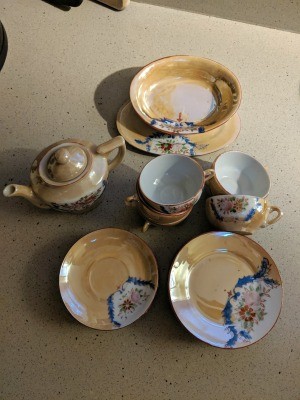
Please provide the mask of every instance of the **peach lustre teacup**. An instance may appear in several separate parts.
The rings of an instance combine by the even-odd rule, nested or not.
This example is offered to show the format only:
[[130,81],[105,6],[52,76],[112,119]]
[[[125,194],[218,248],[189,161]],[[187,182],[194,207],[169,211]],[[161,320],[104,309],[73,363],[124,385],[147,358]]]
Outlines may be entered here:
[[[276,222],[284,215],[278,207],[270,205],[268,201],[262,198],[244,195],[220,195],[211,197],[206,200],[206,214],[210,223],[218,229],[243,234],[253,234],[258,228],[263,228]],[[277,214],[272,218],[271,216],[272,212]]]
[[212,167],[215,173],[211,180],[209,180],[208,185],[211,189],[212,195],[248,195],[263,198],[267,197],[270,189],[270,179],[268,173],[261,163],[249,155],[238,151],[229,151],[218,156],[213,163]]
[[143,169],[138,179],[137,183],[140,196],[153,209],[163,213],[170,214],[185,211],[191,208],[197,203],[200,198],[205,182],[213,177],[214,171],[210,169],[204,171],[199,163],[186,156],[180,155],[169,154],[157,157],[148,163]]

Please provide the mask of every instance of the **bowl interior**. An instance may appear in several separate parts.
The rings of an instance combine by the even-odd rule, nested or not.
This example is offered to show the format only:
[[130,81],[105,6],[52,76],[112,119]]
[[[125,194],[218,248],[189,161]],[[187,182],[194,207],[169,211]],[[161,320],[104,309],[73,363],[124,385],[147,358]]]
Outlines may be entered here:
[[187,157],[174,155],[164,155],[153,160],[145,166],[140,175],[139,182],[140,190],[144,197],[157,204],[166,205],[180,204],[191,199],[202,189],[204,182],[202,169],[200,165]]
[[151,120],[156,119],[168,124],[173,123],[191,123],[212,128],[216,127],[230,118],[237,109],[240,103],[241,93],[239,82],[232,72],[222,65],[211,60],[190,56],[173,56],[156,61],[143,68],[136,76],[132,82],[130,93],[132,104],[141,117]]
[[244,153],[236,152],[228,152],[221,155],[217,160],[215,164],[215,172],[218,180],[225,190],[231,194],[242,194],[260,197],[264,197],[268,194],[270,187],[270,178],[264,167],[254,158]]

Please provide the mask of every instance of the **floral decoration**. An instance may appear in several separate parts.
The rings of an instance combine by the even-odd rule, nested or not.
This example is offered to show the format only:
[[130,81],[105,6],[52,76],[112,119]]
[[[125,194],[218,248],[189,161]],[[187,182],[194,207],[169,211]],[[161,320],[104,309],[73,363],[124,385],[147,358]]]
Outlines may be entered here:
[[53,153],[49,160],[47,164],[47,172],[51,179],[55,178],[54,177],[53,172],[53,165],[54,165],[56,161],[55,154]]
[[[232,197],[216,198],[218,199],[211,198],[210,201],[211,208],[214,213],[217,220],[229,222],[246,221],[250,221],[253,217],[256,211],[260,209],[261,205],[260,203],[256,203],[256,208],[250,206],[249,199],[245,196],[240,197],[230,196]],[[258,198],[255,199],[258,201]]]
[[248,198],[244,196],[240,198],[237,198],[233,196],[228,198],[229,197],[219,199],[218,197],[217,202],[217,204],[220,210],[225,214],[227,214],[239,212],[246,209],[246,206],[248,206]]
[[177,120],[173,120],[168,118],[163,117],[165,118],[152,119],[151,121],[151,125],[162,129],[166,131],[173,132],[197,133],[201,133],[205,132],[205,128],[202,126],[197,125],[193,122],[182,121],[182,113],[179,113]]
[[238,341],[247,342],[251,342],[252,338],[251,334],[259,323],[264,320],[266,314],[266,303],[270,297],[270,293],[274,288],[278,287],[280,283],[269,277],[270,265],[268,258],[263,258],[260,268],[254,275],[245,276],[239,279],[233,290],[228,293],[228,298],[225,307],[222,312],[227,332],[231,334],[231,338],[226,342],[226,347],[234,347]]
[[135,320],[137,314],[141,315],[151,300],[154,288],[154,284],[150,281],[141,280],[134,277],[129,277],[125,283],[114,293],[107,299],[109,317],[111,321],[116,327],[120,327],[126,325],[131,319]]
[[37,160],[34,160],[34,161],[31,167],[31,172],[32,174],[36,172],[38,163]]
[[96,191],[89,194],[80,198],[80,199],[75,202],[69,203],[57,203],[53,202],[49,205],[56,210],[64,212],[64,211],[69,212],[81,212],[86,210],[90,208],[96,200],[98,200],[102,194],[107,184],[107,180],[103,180],[103,181],[101,185]]
[[128,313],[130,313],[134,312],[137,307],[144,301],[148,299],[149,295],[141,289],[136,288],[132,288],[130,292],[122,295],[123,302],[119,306],[119,311],[118,316],[125,315]]
[[190,202],[189,203],[181,205],[174,206],[170,205],[168,205],[160,206],[160,211],[167,214],[177,213],[181,212],[186,211],[191,208],[191,207],[193,204],[194,203]]
[[135,142],[145,146],[145,151],[156,154],[181,154],[185,155],[192,156],[196,155],[194,150],[200,150],[206,148],[209,144],[197,145],[194,143],[187,137],[180,135],[168,135],[160,133],[153,133],[153,134],[145,138],[145,141],[141,140],[135,139]]
[[201,190],[194,198],[194,199],[187,202],[181,205],[161,205],[160,207],[160,211],[164,213],[170,214],[173,213],[177,213],[189,210],[190,208],[198,202],[201,196],[202,192]]

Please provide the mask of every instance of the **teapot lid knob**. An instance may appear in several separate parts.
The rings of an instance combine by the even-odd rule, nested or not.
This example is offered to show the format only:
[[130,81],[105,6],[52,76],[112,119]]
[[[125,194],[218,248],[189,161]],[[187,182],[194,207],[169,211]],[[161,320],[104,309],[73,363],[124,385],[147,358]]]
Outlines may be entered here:
[[66,164],[69,160],[70,159],[70,155],[69,151],[65,148],[59,148],[55,153],[55,158],[58,164]]
[[88,162],[87,155],[83,148],[77,145],[69,144],[55,150],[52,154],[48,160],[46,169],[48,177],[53,182],[59,182],[61,183],[71,181],[79,177],[85,170],[87,166]]

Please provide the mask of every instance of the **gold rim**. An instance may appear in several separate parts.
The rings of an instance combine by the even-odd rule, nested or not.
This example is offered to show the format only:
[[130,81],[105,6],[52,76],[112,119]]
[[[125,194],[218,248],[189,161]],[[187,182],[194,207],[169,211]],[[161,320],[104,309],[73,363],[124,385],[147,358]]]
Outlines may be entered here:
[[[80,323],[93,329],[107,331],[112,331],[121,329],[125,328],[135,322],[143,316],[150,308],[155,299],[156,295],[159,285],[159,276],[157,259],[153,251],[146,242],[137,235],[133,233],[123,229],[112,227],[105,228],[93,231],[83,236],[74,243],[70,248],[63,259],[59,273],[59,288],[61,297],[64,304],[67,309],[72,316]],[[136,241],[140,241],[148,250],[153,262],[151,263],[153,271],[155,277],[153,293],[153,297],[148,306],[139,317],[127,325],[124,325],[113,329],[109,328],[96,326],[85,323],[78,319],[71,309],[68,304],[63,297],[62,293],[62,289],[60,280],[60,276],[61,270],[70,252],[83,240],[89,237],[94,235],[98,232],[111,231],[109,230],[119,231],[125,233],[129,236],[133,237]]]
[[205,180],[204,171],[202,167],[198,162],[191,158],[187,156],[179,154],[166,154],[164,155],[160,155],[154,159],[150,161],[145,165],[140,174],[137,181],[139,186],[139,190],[145,199],[157,204],[159,203],[157,203],[147,197],[141,188],[140,181],[141,175],[144,169],[153,161],[161,157],[166,157],[171,156],[180,157],[188,159],[196,164],[197,167],[202,175],[202,184],[201,188],[197,191],[195,195],[187,200],[181,203],[170,204],[162,203],[160,205],[168,207],[178,206],[181,204],[185,204],[191,202],[203,189],[205,184]]
[[[265,199],[269,194],[271,187],[271,180],[267,171],[261,163],[253,157],[246,153],[240,151],[234,150],[230,150],[218,155],[215,160],[214,160],[212,165],[211,168],[215,170],[215,165],[219,158],[225,154],[230,153],[234,153],[243,154],[252,158],[258,163],[259,163],[266,173],[269,178],[269,187],[268,191],[264,196],[260,196],[248,195],[247,196],[259,197]],[[214,176],[215,177],[213,177],[226,193],[222,195],[234,195],[236,194],[229,193],[223,186],[218,179],[217,176],[216,171]]]
[[[236,233],[229,232],[223,231],[209,231],[211,232],[206,232],[194,237],[181,247],[174,257],[171,265],[168,272],[168,294],[172,309],[174,314],[176,318],[184,328],[190,334],[197,340],[207,344],[208,345],[215,348],[227,350],[241,350],[253,345],[257,343],[263,339],[273,329],[277,322],[280,316],[282,308],[284,295],[284,291],[282,279],[277,266],[273,259],[265,249],[258,243],[252,239],[248,237],[240,235]],[[268,255],[273,263],[273,267],[275,267],[277,272],[280,279],[282,293],[281,298],[280,306],[277,318],[276,319],[273,324],[267,332],[260,338],[253,342],[241,347],[225,347],[217,346],[202,339],[194,335],[183,323],[180,319],[176,312],[171,298],[170,289],[170,275],[175,261],[179,254],[184,248],[186,246],[194,240],[205,235],[212,235],[218,233],[222,233],[226,234],[230,233],[232,236],[241,237],[255,244],[261,250]]]
[[[237,104],[236,102],[236,107],[233,112],[229,113],[225,120],[224,120],[219,123],[212,124],[212,126],[204,127],[204,131],[207,132],[212,130],[224,124],[236,113],[240,106],[242,98],[242,90],[241,85],[236,75],[228,68],[222,64],[216,61],[209,58],[202,57],[190,55],[171,55],[173,56],[168,56],[160,58],[151,62],[147,64],[138,71],[132,80],[130,86],[129,92],[131,101],[134,109],[139,116],[141,118],[149,125],[151,126],[151,119],[143,113],[140,110],[136,103],[136,101],[132,94],[133,94],[133,86],[135,82],[145,69],[158,62],[169,59],[174,58],[182,57],[191,58],[196,58],[200,60],[208,61],[214,64],[218,65],[226,71],[230,75],[234,78],[236,86],[237,86],[239,94],[239,98]],[[165,130],[155,127],[155,131],[156,130],[160,132],[167,133]],[[184,129],[179,133],[184,135]],[[185,133],[190,135],[190,132]]]

